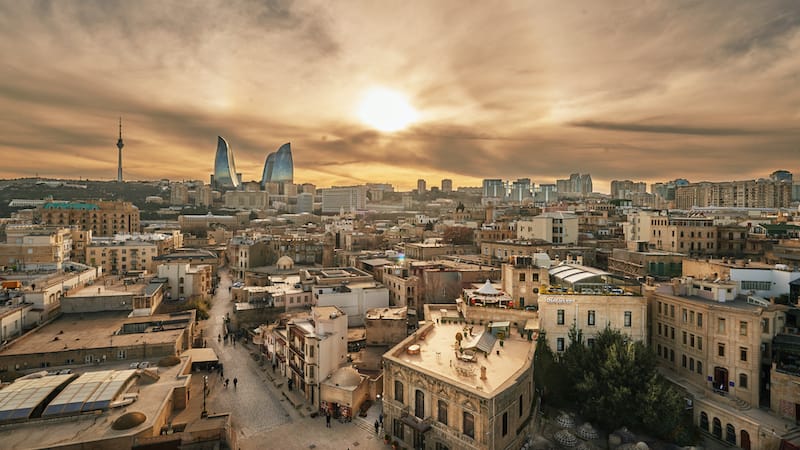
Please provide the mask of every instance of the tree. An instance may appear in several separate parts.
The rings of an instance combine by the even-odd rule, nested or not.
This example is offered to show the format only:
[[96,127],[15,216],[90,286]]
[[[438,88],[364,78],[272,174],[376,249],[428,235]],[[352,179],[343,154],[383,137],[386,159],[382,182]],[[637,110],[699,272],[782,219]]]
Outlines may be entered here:
[[452,226],[444,229],[443,234],[443,241],[448,244],[458,245],[469,244],[473,242],[474,233],[472,229],[470,228],[459,226]]

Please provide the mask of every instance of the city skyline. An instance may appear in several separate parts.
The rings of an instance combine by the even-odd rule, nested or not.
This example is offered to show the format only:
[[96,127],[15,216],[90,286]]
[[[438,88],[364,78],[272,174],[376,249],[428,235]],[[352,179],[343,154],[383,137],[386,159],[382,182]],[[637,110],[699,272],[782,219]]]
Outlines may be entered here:
[[[411,190],[419,177],[436,186],[441,179],[452,179],[454,186],[479,186],[483,178],[529,178],[538,185],[578,172],[591,174],[597,191],[608,192],[611,179],[655,182],[687,177],[690,181],[726,181],[765,177],[778,168],[799,173],[800,63],[800,11],[791,1],[674,3],[606,2],[472,5],[467,10],[458,2],[381,3],[251,2],[203,2],[187,8],[179,2],[0,2],[1,47],[6,57],[0,67],[0,149],[7,157],[0,179],[33,176],[114,180],[117,173],[117,127],[120,114],[125,122],[124,179],[207,179],[213,168],[216,135],[224,136],[235,151],[244,181],[261,179],[265,156],[283,142],[293,142],[295,182],[312,182],[320,186],[386,182]],[[402,121],[373,120],[384,107],[403,110]]]

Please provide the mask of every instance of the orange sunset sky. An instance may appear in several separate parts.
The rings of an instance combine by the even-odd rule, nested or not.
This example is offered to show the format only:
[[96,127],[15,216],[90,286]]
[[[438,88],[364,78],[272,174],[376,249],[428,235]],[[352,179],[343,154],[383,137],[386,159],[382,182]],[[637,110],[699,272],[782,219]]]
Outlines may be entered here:
[[[228,139],[244,180],[260,179],[265,157],[285,142],[292,142],[296,182],[312,182],[321,187],[383,181],[408,190],[424,177],[430,186],[450,177],[456,186],[478,186],[482,178],[531,178],[536,184],[553,182],[574,172],[592,173],[596,191],[607,191],[611,179],[661,181],[682,177],[693,181],[762,178],[778,168],[800,173],[800,7],[796,1],[485,1],[105,1],[0,1],[0,178],[47,177],[110,179],[116,178],[118,116],[124,117],[124,179],[209,179],[218,135]],[[364,103],[377,88],[395,97],[378,99],[365,111]],[[385,127],[369,118],[384,114],[394,127]]]

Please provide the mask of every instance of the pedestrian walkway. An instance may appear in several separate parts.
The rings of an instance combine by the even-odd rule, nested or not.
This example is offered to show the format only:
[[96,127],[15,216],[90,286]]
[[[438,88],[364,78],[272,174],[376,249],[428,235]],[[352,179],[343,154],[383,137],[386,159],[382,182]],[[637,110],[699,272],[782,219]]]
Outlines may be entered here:
[[337,420],[332,420],[330,429],[326,427],[324,415],[313,418],[307,417],[274,428],[251,439],[240,439],[239,444],[242,450],[253,449],[263,449],[265,442],[280,443],[279,448],[288,450],[301,449],[371,450],[386,450],[387,446],[383,442],[382,436],[376,436],[374,429],[363,420],[341,423]]

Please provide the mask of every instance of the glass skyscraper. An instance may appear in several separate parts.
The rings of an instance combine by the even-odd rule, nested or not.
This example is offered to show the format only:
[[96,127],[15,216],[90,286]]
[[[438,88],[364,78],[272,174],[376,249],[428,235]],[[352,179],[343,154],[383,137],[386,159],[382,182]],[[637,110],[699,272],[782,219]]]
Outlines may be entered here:
[[225,139],[218,135],[218,145],[215,158],[213,178],[214,187],[226,189],[236,189],[240,187],[240,183],[237,175],[233,153]]
[[285,143],[277,151],[269,154],[266,159],[263,171],[261,183],[263,188],[269,182],[293,183],[293,161],[290,143]]

